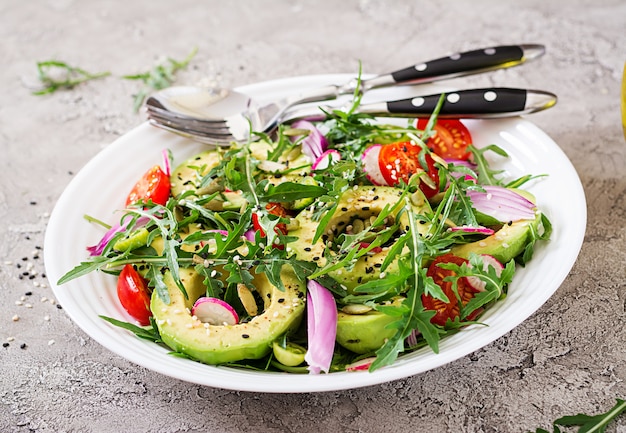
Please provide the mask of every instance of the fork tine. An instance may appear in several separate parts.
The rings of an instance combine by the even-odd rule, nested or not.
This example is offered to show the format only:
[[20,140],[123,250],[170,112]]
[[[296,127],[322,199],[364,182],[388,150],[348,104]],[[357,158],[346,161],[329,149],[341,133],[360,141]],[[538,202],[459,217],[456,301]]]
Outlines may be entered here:
[[157,108],[151,106],[147,106],[146,111],[149,116],[152,116],[170,120],[173,122],[180,122],[184,124],[192,124],[203,129],[227,129],[226,120],[214,121],[203,120],[181,114]]
[[213,127],[207,127],[200,122],[197,121],[181,119],[164,116],[158,113],[148,112],[148,118],[153,119],[157,121],[173,127],[181,128],[195,131],[199,133],[210,135],[216,135],[220,136],[225,135],[231,135],[230,131],[226,125],[219,127],[211,128]]
[[174,127],[169,126],[162,123],[153,119],[149,119],[149,123],[154,126],[161,129],[175,134],[194,141],[213,146],[228,146],[232,145],[233,141],[230,137],[228,139],[209,137],[205,135],[193,133]]

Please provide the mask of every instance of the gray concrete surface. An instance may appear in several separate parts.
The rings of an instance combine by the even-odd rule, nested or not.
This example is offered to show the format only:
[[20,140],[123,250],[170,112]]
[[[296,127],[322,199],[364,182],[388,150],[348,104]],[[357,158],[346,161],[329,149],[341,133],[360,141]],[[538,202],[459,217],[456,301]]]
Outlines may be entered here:
[[[452,1],[261,1],[257,2],[191,1],[153,1],[0,0],[0,289],[0,419],[0,432],[524,432],[546,427],[557,417],[580,412],[597,413],[612,407],[616,397],[626,398],[626,267],[626,145],[620,124],[619,103],[620,84],[626,53],[626,3],[621,0],[560,1],[530,0],[511,2],[494,0]],[[119,79],[120,75],[148,70],[162,56],[181,58],[197,45],[199,51],[190,68],[180,75],[178,82],[194,83],[205,77],[227,86],[305,74],[354,71],[360,59],[368,72],[385,72],[407,64],[464,49],[513,42],[544,42],[549,54],[530,66],[464,79],[463,85],[497,85],[544,88],[560,95],[558,107],[531,118],[560,145],[572,161],[584,183],[589,209],[588,229],[579,259],[564,283],[544,307],[510,333],[478,351],[441,368],[387,384],[338,392],[286,395],[245,393],[215,389],[174,380],[141,368],[105,350],[80,330],[56,304],[45,279],[41,249],[48,214],[74,173],[112,141],[144,120],[130,108],[139,84]],[[92,71],[110,70],[113,76],[46,97],[31,96],[30,87],[36,79],[36,61],[56,58]],[[626,415],[610,426],[609,432],[626,432]]]

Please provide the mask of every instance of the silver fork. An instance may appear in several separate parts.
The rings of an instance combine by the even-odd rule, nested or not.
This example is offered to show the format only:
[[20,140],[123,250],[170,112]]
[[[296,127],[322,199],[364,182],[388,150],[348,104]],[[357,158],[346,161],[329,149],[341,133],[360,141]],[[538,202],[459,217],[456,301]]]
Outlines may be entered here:
[[[331,85],[294,95],[263,105],[238,92],[226,90],[211,90],[189,87],[172,87],[156,93],[149,98],[146,103],[147,113],[151,123],[173,129],[184,129],[186,134],[200,133],[222,143],[248,140],[254,132],[266,133],[275,128],[278,122],[285,120],[285,112],[295,105],[311,102],[334,99],[341,95],[352,94],[358,88],[361,93],[377,88],[403,84],[420,84],[519,65],[545,54],[545,49],[542,45],[532,44],[491,47],[460,53],[415,65],[387,74],[380,75],[358,81],[354,79],[342,85]],[[379,107],[373,111],[381,111]]]
[[[555,105],[557,101],[556,95],[546,91],[508,88],[483,88],[447,92],[438,114],[438,118],[495,118],[517,116],[547,109]],[[164,110],[152,109],[149,123],[167,130],[204,143],[220,145],[227,145],[233,142],[239,142],[249,139],[254,132],[251,131],[240,140],[234,137],[230,128],[210,126],[206,121],[168,115]],[[415,118],[431,116],[443,94],[438,93],[401,100],[363,104],[358,107],[356,112],[368,114],[374,117],[394,117]],[[269,133],[280,124],[300,119],[320,120],[335,109],[346,110],[350,107],[315,106],[311,105],[295,107],[287,111],[269,128],[264,132]]]

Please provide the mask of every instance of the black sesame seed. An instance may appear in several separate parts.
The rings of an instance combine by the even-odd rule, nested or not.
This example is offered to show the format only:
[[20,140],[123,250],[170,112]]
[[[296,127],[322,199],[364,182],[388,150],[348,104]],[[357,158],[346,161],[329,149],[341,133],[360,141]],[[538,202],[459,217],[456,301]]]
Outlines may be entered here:
[[60,304],[56,304],[56,308],[58,309],[62,309],[62,306]]
[[250,337],[248,334],[242,334],[242,338],[247,339]]
[[27,346],[26,343],[22,343],[20,346],[21,349],[26,349]]
[[6,343],[3,343],[3,347],[9,347],[10,344],[8,342],[4,342]]
[[31,291],[27,291],[26,293],[25,291],[25,296],[31,296],[32,294],[32,292]]
[[370,209],[370,207],[369,206],[365,206],[361,209],[364,211],[369,211]]
[[304,250],[304,251],[309,252],[313,249],[309,247],[305,247]]
[[284,298],[280,298],[276,301],[279,303],[284,303],[285,299]]

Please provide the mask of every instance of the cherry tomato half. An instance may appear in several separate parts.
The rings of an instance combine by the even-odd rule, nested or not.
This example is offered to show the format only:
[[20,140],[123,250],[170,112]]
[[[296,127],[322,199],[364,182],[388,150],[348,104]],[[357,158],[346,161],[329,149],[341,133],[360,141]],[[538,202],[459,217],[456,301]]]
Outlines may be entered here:
[[136,203],[139,201],[147,202],[151,200],[155,204],[165,205],[169,197],[171,188],[170,179],[163,171],[160,166],[156,165],[146,172],[133,187],[126,200],[126,206]]
[[[467,149],[472,142],[472,138],[469,131],[462,122],[456,119],[438,119],[433,129],[435,134],[427,140],[426,144],[436,154],[445,159],[468,160],[472,154]],[[416,128],[422,130],[427,126],[428,119],[421,118],[417,120]]]
[[[452,281],[443,281],[447,277],[456,275],[454,271],[442,268],[438,265],[441,263],[453,263],[460,266],[468,261],[452,254],[445,254],[435,259],[429,267],[426,275],[432,277],[435,283],[440,286],[450,302],[445,302],[428,295],[422,295],[422,302],[425,309],[430,310],[435,310],[436,314],[431,319],[431,323],[444,326],[448,319],[453,320],[460,315],[460,307],[459,302],[452,288]],[[457,280],[457,291],[463,306],[467,304],[474,296],[477,291],[467,283],[466,278],[462,277]],[[476,316],[479,312],[472,313],[467,319],[471,320],[471,318]]]
[[[281,217],[289,217],[287,209],[279,203],[269,203],[266,205],[266,209],[269,214],[275,215]],[[261,237],[266,237],[266,234],[260,223],[258,213],[253,213],[251,219],[252,217],[252,223],[254,230],[260,232]],[[275,227],[275,233],[280,234],[286,235],[288,233],[287,224],[280,222]],[[274,245],[278,248],[281,249],[285,246],[281,245]]]
[[[422,148],[418,145],[408,142],[399,142],[382,145],[379,156],[379,167],[384,179],[388,185],[393,186],[398,185],[401,180],[407,183],[409,179],[413,174],[425,171],[421,165],[419,159],[419,155]],[[438,192],[439,178],[438,171],[434,165],[434,161],[430,154],[426,153],[424,158],[427,164],[427,173],[430,178],[437,187],[433,188],[423,182],[420,182],[420,188],[427,198],[430,198]]]
[[132,265],[127,264],[122,270],[119,276],[117,284],[117,293],[120,301],[125,310],[143,326],[149,325],[152,313],[149,308],[150,302],[150,292],[146,281],[136,270]]

